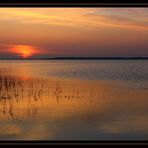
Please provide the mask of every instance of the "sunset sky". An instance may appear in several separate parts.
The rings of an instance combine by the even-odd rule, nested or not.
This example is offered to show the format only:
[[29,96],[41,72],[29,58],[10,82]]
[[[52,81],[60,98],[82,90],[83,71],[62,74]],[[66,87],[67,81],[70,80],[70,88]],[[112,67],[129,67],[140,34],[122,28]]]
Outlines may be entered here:
[[24,58],[33,57],[43,57],[66,56],[148,56],[148,8],[0,8],[0,58],[13,58],[20,57]]

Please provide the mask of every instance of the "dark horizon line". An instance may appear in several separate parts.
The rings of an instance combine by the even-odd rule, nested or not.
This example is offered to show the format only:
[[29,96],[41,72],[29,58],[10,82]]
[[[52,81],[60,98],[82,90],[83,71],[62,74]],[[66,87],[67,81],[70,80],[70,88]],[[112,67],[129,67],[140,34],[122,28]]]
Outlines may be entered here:
[[129,57],[55,57],[41,58],[0,58],[0,60],[138,60],[142,59],[140,60],[144,59],[148,59],[148,57],[136,57],[131,56]]

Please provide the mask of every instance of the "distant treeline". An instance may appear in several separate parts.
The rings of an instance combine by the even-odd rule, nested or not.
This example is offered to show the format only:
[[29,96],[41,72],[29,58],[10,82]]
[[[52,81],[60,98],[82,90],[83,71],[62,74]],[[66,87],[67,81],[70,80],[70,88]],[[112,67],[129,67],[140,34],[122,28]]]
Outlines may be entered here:
[[52,58],[44,58],[42,59],[53,60],[121,60],[119,59],[123,60],[123,59],[127,60],[128,58],[128,60],[132,59],[130,60],[135,59],[133,60],[138,59],[148,59],[148,57],[56,57]]
[[145,60],[143,59],[147,60],[148,58],[148,57],[50,57],[48,58],[28,58],[24,59],[20,58],[0,58],[0,60]]

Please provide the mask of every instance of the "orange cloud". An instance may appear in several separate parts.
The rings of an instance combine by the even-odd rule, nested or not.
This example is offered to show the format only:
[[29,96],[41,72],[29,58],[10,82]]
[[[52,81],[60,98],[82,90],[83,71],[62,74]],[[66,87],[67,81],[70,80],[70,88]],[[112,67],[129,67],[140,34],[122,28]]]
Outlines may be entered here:
[[141,8],[131,8],[127,9],[121,8],[105,8],[107,9],[99,8],[14,8],[8,9],[10,8],[3,8],[5,9],[0,9],[0,21],[9,20],[16,22],[22,23],[41,24],[52,25],[63,26],[67,26],[83,28],[90,29],[96,29],[101,27],[103,28],[107,27],[114,28],[128,29],[137,30],[148,30],[148,21],[146,16],[147,12],[147,9]]

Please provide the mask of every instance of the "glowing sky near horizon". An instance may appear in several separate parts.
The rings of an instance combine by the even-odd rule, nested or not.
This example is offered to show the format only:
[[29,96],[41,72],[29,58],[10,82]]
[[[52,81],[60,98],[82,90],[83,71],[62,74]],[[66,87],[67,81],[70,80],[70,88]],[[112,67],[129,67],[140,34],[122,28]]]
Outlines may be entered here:
[[20,57],[24,58],[31,57],[39,57],[62,56],[148,56],[148,8],[0,8],[0,58],[5,57]]

